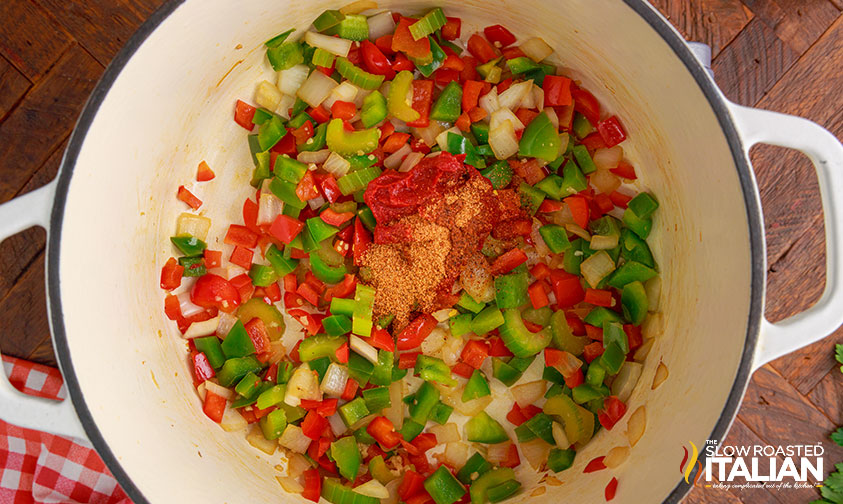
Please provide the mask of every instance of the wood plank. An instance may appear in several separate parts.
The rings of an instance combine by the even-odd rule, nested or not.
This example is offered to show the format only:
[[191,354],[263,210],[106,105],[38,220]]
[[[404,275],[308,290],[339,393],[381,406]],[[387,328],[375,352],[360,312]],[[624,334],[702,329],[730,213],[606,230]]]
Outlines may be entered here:
[[61,144],[70,132],[82,107],[103,69],[89,54],[78,46],[73,46],[44,80],[38,83],[20,104],[0,126],[0,173],[4,173],[4,177],[0,178],[0,203],[13,197]]
[[751,21],[713,61],[712,67],[718,86],[731,101],[752,107],[768,91],[797,60],[798,55],[780,40],[766,24],[756,18]]
[[830,0],[831,3],[839,10],[843,10],[843,0]]
[[674,0],[652,0],[651,4],[657,8],[680,32],[689,41],[703,42],[712,47],[712,56],[715,56],[734,39],[753,17],[752,12],[742,4],[741,0],[689,0],[678,2]]
[[0,302],[0,325],[3,329],[3,336],[0,340],[0,351],[5,354],[25,358],[29,357],[39,346],[45,335],[49,335],[49,326],[47,316],[44,283],[44,262],[45,254],[41,252],[32,267],[28,269],[21,279]]
[[[768,236],[768,259],[771,265],[812,225],[819,211],[819,202],[813,167],[804,156],[793,151],[784,151],[777,148],[762,146],[753,150],[753,163],[758,179]],[[827,127],[839,137],[843,134],[843,82],[843,57],[829,58],[829,54],[843,54],[843,18],[840,18],[758,103],[759,107],[809,118]]]
[[682,502],[685,504],[739,504],[743,502],[727,490],[716,488],[703,488],[699,487],[693,489]]
[[4,20],[3,28],[0,32],[0,52],[32,82],[37,82],[70,47],[73,43],[72,38],[64,29],[49,18],[46,12],[27,0],[3,0],[0,4],[0,19]]
[[12,110],[30,87],[31,85],[24,75],[19,72],[7,59],[0,57],[0,120],[4,119],[8,113]]
[[85,2],[71,2],[64,0],[34,0],[54,16],[80,44],[92,54],[104,67],[128,39],[144,19],[134,9],[130,8],[127,0],[89,0]]
[[137,12],[141,19],[146,19],[162,5],[167,1],[165,0],[132,0],[129,4],[131,8]]
[[751,381],[738,416],[756,434],[767,443],[772,445],[813,444],[822,443],[825,450],[824,459],[824,469],[826,475],[832,471],[835,464],[843,460],[843,448],[828,441],[827,435],[836,428],[829,418],[820,412],[773,368],[767,365],[755,372]]
[[825,0],[743,0],[747,7],[753,11],[756,16],[770,26],[781,39],[800,55],[808,50],[811,46],[839,15],[839,11],[829,2]]
[[840,369],[840,364],[835,361],[834,365],[816,386],[806,397],[837,426],[843,426],[843,393],[843,373]]

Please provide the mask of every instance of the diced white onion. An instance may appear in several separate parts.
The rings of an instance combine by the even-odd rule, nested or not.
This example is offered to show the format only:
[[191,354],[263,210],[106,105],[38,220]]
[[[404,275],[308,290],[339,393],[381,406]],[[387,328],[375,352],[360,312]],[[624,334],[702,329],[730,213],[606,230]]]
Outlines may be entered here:
[[538,37],[534,37],[527,40],[519,47],[524,54],[535,62],[540,62],[548,57],[553,53],[553,49],[542,39]]
[[522,130],[525,126],[509,108],[501,107],[490,116],[490,130],[493,130],[497,128],[505,121],[509,121],[512,125],[515,131]]
[[521,104],[522,100],[532,92],[533,80],[528,80],[520,83],[513,84],[503,92],[499,94],[498,100],[501,108],[516,109]]
[[[404,121],[393,118],[389,120],[393,125],[395,131],[400,132],[405,132],[405,133],[410,131],[410,127]],[[412,89],[408,93],[407,103],[412,103]]]
[[449,320],[451,314],[452,308],[445,308],[434,312],[431,315],[439,322],[444,322]]
[[619,144],[610,148],[600,148],[595,150],[592,158],[598,170],[607,170],[616,168],[623,157],[623,149]]
[[531,467],[538,470],[547,460],[551,446],[540,438],[537,438],[524,443],[519,443],[520,451]]
[[258,84],[256,91],[255,98],[256,103],[261,107],[274,111],[281,101],[282,95],[281,91],[274,85],[268,81],[264,80]]
[[292,478],[297,478],[303,474],[307,470],[312,468],[309,461],[302,454],[295,452],[288,453],[288,461],[287,468],[288,476]]
[[454,408],[459,413],[469,417],[474,416],[481,412],[490,404],[492,400],[491,396],[486,396],[474,399],[467,402],[463,402],[461,396],[461,392],[452,391],[447,397],[443,395],[443,402]]
[[468,458],[468,447],[466,444],[459,442],[450,442],[445,445],[445,450],[443,454],[445,463],[453,467],[460,467],[464,466]]
[[446,340],[442,348],[442,358],[446,365],[450,367],[457,363],[463,346],[463,339],[462,337],[450,335]]
[[177,295],[179,301],[180,307],[181,312],[183,317],[187,318],[193,316],[205,310],[201,307],[192,303],[190,299],[190,291],[185,291]]
[[423,341],[420,346],[421,352],[426,355],[434,355],[437,351],[441,349],[445,342],[446,337],[448,333],[443,329],[439,327],[435,327],[431,332]]
[[370,9],[375,9],[378,5],[375,1],[371,0],[356,0],[348,4],[347,4],[339,9],[340,12],[345,15],[353,14],[357,14]]
[[350,349],[374,364],[377,364],[378,360],[378,351],[371,345],[356,335],[352,334],[350,337],[349,342]]
[[442,444],[459,441],[461,440],[458,427],[455,423],[450,422],[443,425],[434,425],[428,430],[435,435],[438,444]]
[[332,92],[338,85],[332,78],[319,71],[312,71],[308,77],[297,91],[296,95],[309,105],[313,107],[318,107]]
[[326,171],[332,174],[337,178],[339,178],[347,174],[350,168],[350,162],[335,152],[331,151],[330,154],[324,162],[322,168]]
[[206,241],[211,222],[209,218],[203,216],[185,212],[178,216],[175,236],[190,235],[202,241]]
[[395,25],[391,11],[386,11],[368,18],[369,32],[369,40],[375,40],[385,35],[394,33]]
[[275,220],[277,216],[281,214],[283,209],[283,202],[270,191],[262,191],[259,200],[257,220],[257,225],[263,225],[270,224]]
[[284,490],[289,493],[296,494],[301,494],[305,488],[297,480],[289,477],[277,476],[276,475],[276,479]]
[[581,273],[591,287],[596,289],[599,282],[615,269],[615,264],[609,255],[604,251],[599,251],[594,254],[582,262],[580,267]]
[[273,440],[267,440],[262,431],[256,424],[249,433],[246,438],[249,444],[267,454],[270,455],[274,454],[278,444]]
[[654,339],[645,339],[642,345],[636,351],[634,355],[634,360],[637,362],[643,362],[647,357],[655,341]]
[[522,408],[535,403],[545,395],[547,382],[544,380],[537,380],[535,381],[526,383],[512,387],[511,390],[513,396],[517,404]]
[[593,250],[610,250],[615,248],[618,244],[619,239],[618,235],[593,235],[590,242],[590,248]]
[[518,108],[532,109],[536,108],[536,97],[533,91],[532,86],[529,91],[523,97],[518,105]]
[[230,405],[226,405],[220,424],[220,426],[224,431],[229,432],[239,431],[247,427],[248,423],[242,415],[236,410],[230,407]]
[[354,493],[357,493],[362,495],[379,499],[384,499],[389,497],[389,492],[386,487],[376,480],[373,479],[352,489]]
[[325,162],[329,157],[332,152],[328,149],[322,149],[317,151],[303,151],[297,154],[297,160],[304,163],[309,164],[320,164]]
[[660,275],[648,280],[644,285],[648,300],[648,309],[650,312],[654,312],[658,311],[661,292],[661,286],[662,284]]
[[403,400],[404,396],[403,381],[399,380],[392,383],[389,387],[390,406],[383,411],[383,415],[392,422],[396,429],[400,429],[403,425],[404,405]]
[[565,450],[569,448],[571,444],[567,437],[564,428],[561,423],[556,422],[552,422],[552,434],[558,448]]
[[[573,223],[567,223],[564,225],[567,231],[580,237],[587,241],[591,241],[591,237],[590,233],[580,226]],[[566,203],[565,208],[569,207]]]
[[412,150],[407,142],[402,147],[385,158],[383,162],[383,166],[388,169],[395,169],[399,168],[405,156],[407,156]]
[[284,401],[287,404],[294,407],[299,405],[302,399],[313,400],[321,400],[321,393],[317,374],[311,370],[308,364],[304,363],[298,368],[294,372],[287,385]]
[[642,436],[646,428],[646,411],[645,406],[641,406],[630,415],[627,426],[627,436],[630,446],[635,446]]
[[410,152],[404,159],[398,169],[399,172],[407,172],[411,170],[424,158],[424,154],[420,152]]
[[310,444],[311,439],[304,435],[300,427],[289,423],[282,435],[278,440],[278,444],[296,453],[304,453]]
[[513,125],[508,119],[496,128],[491,130],[489,134],[489,144],[496,158],[503,160],[515,155],[518,151],[519,145]]
[[507,459],[509,448],[512,443],[511,440],[501,443],[487,445],[487,461],[496,465]]
[[218,319],[218,325],[216,331],[217,335],[223,338],[228,334],[231,329],[236,323],[238,320],[238,318],[229,313],[220,312]]
[[[532,90],[533,98],[535,105],[539,112],[544,111],[544,93],[543,88],[536,85],[534,85]],[[558,130],[558,118],[556,126]]]
[[462,136],[461,131],[455,126],[448,129],[442,131],[437,135],[435,140],[438,145],[442,151],[447,151],[447,144],[448,134],[453,133]]
[[347,56],[352,44],[351,40],[325,35],[311,31],[307,31],[304,36],[304,41],[311,46],[315,48],[320,48],[330,53],[340,57],[345,57]]
[[436,137],[445,129],[438,121],[430,121],[429,126],[422,128],[411,128],[411,131],[414,137],[421,138],[425,144],[430,147],[436,143]]
[[329,423],[329,424],[335,436],[339,436],[346,432],[348,428],[344,422],[339,414],[335,414],[327,418]]
[[618,188],[621,184],[621,179],[608,170],[603,170],[599,169],[590,175],[590,182],[599,193],[610,194]]
[[343,394],[349,375],[347,368],[337,363],[331,363],[328,368],[323,378],[320,388],[323,393],[330,397],[339,397]]
[[205,387],[207,391],[210,391],[228,400],[232,400],[234,397],[234,393],[231,389],[222,386],[208,379],[205,383]]
[[[555,110],[553,107],[548,107],[544,110],[553,127],[557,130],[559,129],[559,120]],[[561,144],[565,146],[567,142]],[[567,139],[567,135],[565,138]],[[543,104],[543,98],[542,101]]]
[[183,335],[183,338],[190,339],[211,335],[215,333],[219,323],[219,317],[215,317],[204,321],[190,323],[190,325]]
[[310,70],[308,66],[303,64],[298,64],[288,69],[279,71],[277,81],[277,87],[284,95],[295,96],[298,90],[307,78]]
[[311,209],[316,210],[317,210],[323,206],[326,202],[325,198],[320,194],[320,195],[315,198],[308,200],[308,204]]
[[346,80],[339,84],[330,94],[323,104],[325,108],[330,109],[336,101],[353,102],[360,91],[358,87]]
[[613,395],[617,396],[619,400],[625,403],[629,398],[642,373],[643,367],[641,363],[627,361],[622,367],[612,384],[611,390]]
[[491,116],[494,112],[500,108],[499,100],[498,98],[497,87],[493,87],[488,93],[484,95],[479,98],[479,106],[487,112],[488,116]]
[[296,100],[295,95],[291,95],[283,94],[281,101],[275,111],[277,114],[285,119],[290,119],[290,111],[294,104]]

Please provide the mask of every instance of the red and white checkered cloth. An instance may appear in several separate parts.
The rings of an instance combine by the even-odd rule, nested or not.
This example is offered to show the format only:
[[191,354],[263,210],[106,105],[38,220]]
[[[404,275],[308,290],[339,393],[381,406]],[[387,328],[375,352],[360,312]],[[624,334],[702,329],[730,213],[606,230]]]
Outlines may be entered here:
[[[61,503],[132,504],[87,440],[72,439],[12,425],[0,420],[0,504],[37,503]],[[54,368],[11,357],[2,356],[3,366],[13,386],[26,394],[53,399],[65,399],[66,392],[60,372]]]

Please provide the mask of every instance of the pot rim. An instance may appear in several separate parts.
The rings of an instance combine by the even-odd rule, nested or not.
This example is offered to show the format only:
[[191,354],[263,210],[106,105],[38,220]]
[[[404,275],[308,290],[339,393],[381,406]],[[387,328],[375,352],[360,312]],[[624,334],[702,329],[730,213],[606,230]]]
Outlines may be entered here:
[[[47,281],[48,306],[54,347],[69,396],[82,425],[92,444],[127,495],[137,504],[150,503],[124,469],[97,427],[75,374],[64,326],[59,276],[60,242],[64,213],[70,180],[88,131],[103,101],[115,80],[140,46],[184,0],[167,0],[137,30],[110,63],[89,97],[72,133],[60,167],[48,234]],[[646,0],[623,0],[625,4],[645,20],[671,48],[693,77],[708,101],[726,138],[736,166],[747,213],[751,261],[751,290],[746,339],[736,377],[723,410],[708,439],[723,440],[740,406],[752,372],[753,358],[759,335],[765,286],[764,263],[764,238],[758,190],[740,137],[726,105],[725,98],[681,37]],[[680,478],[677,484],[663,502],[678,503],[686,496],[692,487]],[[700,458],[705,459],[706,455],[701,453]]]

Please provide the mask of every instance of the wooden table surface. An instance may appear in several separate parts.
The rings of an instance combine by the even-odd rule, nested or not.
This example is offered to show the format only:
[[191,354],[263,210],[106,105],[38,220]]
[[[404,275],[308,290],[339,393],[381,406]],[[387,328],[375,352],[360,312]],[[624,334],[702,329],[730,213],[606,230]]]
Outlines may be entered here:
[[[41,186],[53,178],[79,112],[106,65],[131,34],[163,0],[1,0],[0,18],[6,21],[0,31],[0,203]],[[738,103],[809,117],[841,137],[843,131],[843,0],[654,0],[654,4],[690,40],[706,42],[712,47],[715,78],[727,97]],[[824,246],[822,212],[813,168],[804,156],[785,149],[763,146],[754,148],[752,156],[764,206],[768,251],[768,302],[765,315],[774,322],[808,308],[820,295],[824,286]],[[843,342],[843,329],[834,335],[763,367],[755,374],[727,441],[739,444],[810,444],[826,442],[826,472],[843,459],[843,450],[830,446],[826,435],[843,422],[843,376],[833,361],[833,344]],[[0,244],[0,347],[3,353],[55,365],[49,337],[44,294],[44,231],[32,228]],[[813,490],[783,492],[695,489],[686,502],[730,503],[743,502],[808,502],[817,495]]]

